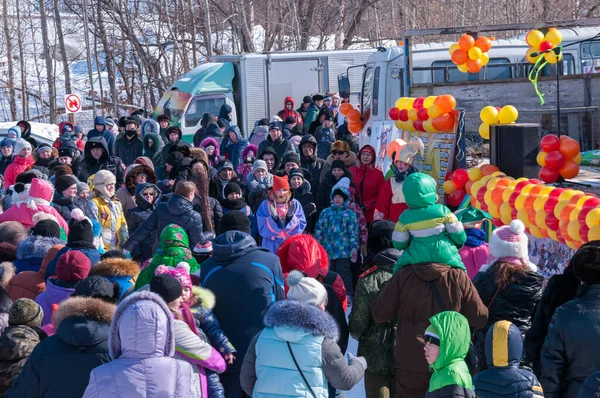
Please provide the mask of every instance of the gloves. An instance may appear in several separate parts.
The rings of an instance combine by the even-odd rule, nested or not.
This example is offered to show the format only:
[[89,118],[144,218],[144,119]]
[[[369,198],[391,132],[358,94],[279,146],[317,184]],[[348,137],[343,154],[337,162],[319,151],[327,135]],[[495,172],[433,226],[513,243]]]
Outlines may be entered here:
[[357,262],[358,259],[357,250],[356,248],[353,248],[351,252],[351,260],[353,263]]
[[363,357],[355,357],[352,353],[348,352],[349,365],[350,363],[351,365],[356,362],[360,363],[365,371],[366,369],[367,371],[367,362],[365,358]]

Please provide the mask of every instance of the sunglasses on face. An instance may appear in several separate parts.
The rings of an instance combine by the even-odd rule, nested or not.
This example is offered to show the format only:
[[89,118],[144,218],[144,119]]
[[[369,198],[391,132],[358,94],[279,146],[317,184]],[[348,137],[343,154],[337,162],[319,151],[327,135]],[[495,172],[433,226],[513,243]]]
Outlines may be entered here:
[[347,152],[341,151],[333,151],[332,154],[335,155],[342,155],[346,153]]
[[154,193],[152,192],[146,192],[142,193],[142,196],[145,197],[153,197],[154,195]]

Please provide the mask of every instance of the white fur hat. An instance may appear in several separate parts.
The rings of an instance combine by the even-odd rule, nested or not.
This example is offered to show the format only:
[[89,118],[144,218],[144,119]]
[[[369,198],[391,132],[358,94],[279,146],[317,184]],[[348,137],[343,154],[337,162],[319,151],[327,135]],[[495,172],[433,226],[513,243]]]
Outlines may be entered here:
[[327,292],[324,286],[320,282],[313,278],[304,276],[300,271],[294,270],[289,273],[287,280],[289,288],[287,295],[287,299],[301,302],[310,305],[319,306],[324,303],[327,297]]

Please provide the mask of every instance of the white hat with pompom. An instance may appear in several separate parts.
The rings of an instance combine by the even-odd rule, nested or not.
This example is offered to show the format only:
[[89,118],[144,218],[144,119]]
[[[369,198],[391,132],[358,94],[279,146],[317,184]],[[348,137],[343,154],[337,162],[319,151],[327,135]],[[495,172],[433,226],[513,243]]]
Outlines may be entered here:
[[288,276],[287,281],[289,288],[287,295],[288,299],[311,305],[318,306],[322,305],[326,300],[327,296],[327,292],[324,286],[320,282],[313,278],[304,276],[304,274],[296,270],[292,270]]
[[525,232],[525,225],[519,220],[513,220],[510,225],[501,227],[495,230],[492,235],[489,245],[490,251],[490,255],[497,259],[506,258],[515,258],[520,259],[527,265],[529,257],[528,250],[528,238]]

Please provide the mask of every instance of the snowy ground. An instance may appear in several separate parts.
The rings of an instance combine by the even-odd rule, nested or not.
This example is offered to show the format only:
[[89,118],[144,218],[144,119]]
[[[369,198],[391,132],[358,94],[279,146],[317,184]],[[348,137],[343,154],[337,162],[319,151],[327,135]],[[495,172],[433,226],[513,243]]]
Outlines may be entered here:
[[[352,390],[348,392],[344,392],[344,398],[365,398],[364,382],[363,378]],[[357,353],[358,342],[351,337],[350,336],[347,352],[351,352],[355,357]],[[348,308],[346,315],[348,316],[350,312],[351,308]]]

